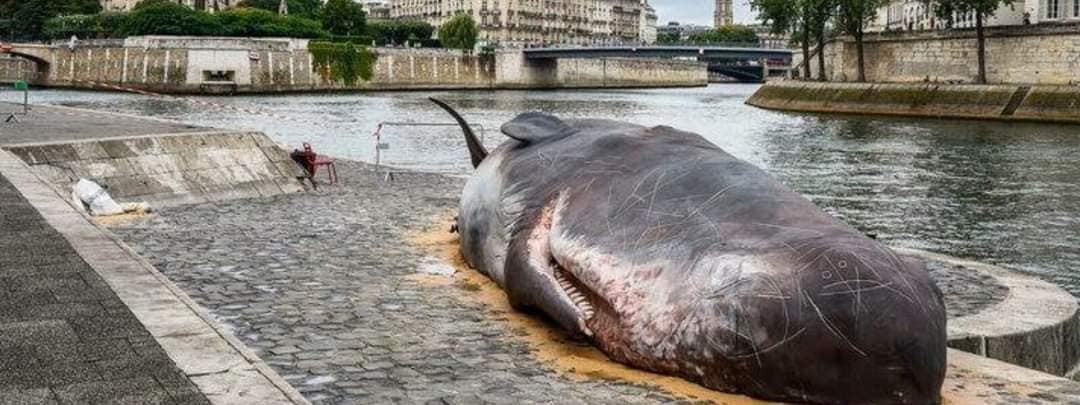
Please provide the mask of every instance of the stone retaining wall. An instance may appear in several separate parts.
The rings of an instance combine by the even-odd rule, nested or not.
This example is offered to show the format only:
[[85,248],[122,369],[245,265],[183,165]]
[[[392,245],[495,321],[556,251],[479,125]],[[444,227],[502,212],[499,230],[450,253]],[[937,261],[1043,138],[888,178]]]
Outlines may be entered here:
[[275,144],[265,134],[242,132],[208,132],[186,134],[149,136],[56,143],[15,145],[4,147],[20,158],[56,190],[66,193],[79,178],[91,179],[107,187],[112,197],[119,201],[149,201],[156,205],[165,205],[273,195],[302,191],[304,186],[296,179],[306,174],[291,158],[286,151]]
[[707,66],[694,62],[664,60],[610,59],[567,59],[556,61],[528,61],[520,50],[502,51],[495,55],[473,55],[451,50],[425,49],[372,48],[377,57],[371,79],[348,84],[317,68],[314,55],[308,50],[308,40],[280,38],[248,39],[165,37],[131,37],[122,41],[86,42],[75,47],[57,46],[15,49],[44,62],[37,69],[43,72],[35,80],[36,84],[55,87],[100,88],[102,84],[167,93],[243,93],[344,90],[479,89],[506,88],[631,87],[707,86]]
[[[874,82],[952,82],[975,83],[977,76],[977,60],[975,31],[971,29],[956,29],[945,31],[938,31],[868,34],[865,39],[866,80]],[[1042,24],[1029,26],[987,27],[986,53],[987,81],[992,84],[1018,84],[1065,85],[1080,84],[1080,60],[1076,57],[1080,52],[1080,24]],[[850,81],[857,77],[857,56],[855,44],[849,37],[829,43],[826,49],[826,73],[831,81]],[[811,64],[816,78],[817,64],[814,60]]]
[[33,63],[26,59],[9,57],[0,57],[0,83],[12,83],[16,81],[30,81],[33,76]]
[[1072,123],[1080,123],[1080,87],[1060,86],[970,85],[875,83],[851,83],[783,81],[766,83],[746,103],[762,108],[791,111],[830,113],[875,114],[943,118],[967,118]]

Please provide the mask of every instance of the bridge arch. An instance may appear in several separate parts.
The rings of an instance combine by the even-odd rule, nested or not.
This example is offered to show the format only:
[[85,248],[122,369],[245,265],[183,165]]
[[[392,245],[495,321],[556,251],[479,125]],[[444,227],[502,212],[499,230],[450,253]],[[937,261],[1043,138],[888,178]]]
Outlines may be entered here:
[[12,56],[19,59],[28,61],[31,67],[29,70],[27,80],[32,83],[40,83],[48,79],[51,67],[49,55],[51,55],[51,49],[43,46],[35,46],[25,47],[17,45],[7,44],[2,44],[0,47],[0,53]]

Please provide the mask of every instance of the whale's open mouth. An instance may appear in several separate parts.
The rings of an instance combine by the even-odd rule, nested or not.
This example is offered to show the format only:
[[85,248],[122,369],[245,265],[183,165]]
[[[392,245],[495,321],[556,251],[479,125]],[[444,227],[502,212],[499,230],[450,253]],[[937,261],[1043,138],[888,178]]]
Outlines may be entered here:
[[591,292],[569,272],[560,265],[553,259],[552,261],[555,279],[566,295],[581,312],[587,324],[596,314],[596,309],[590,301]]
[[583,269],[573,263],[560,263],[551,245],[553,234],[560,217],[559,212],[566,204],[565,195],[559,197],[552,201],[541,210],[537,223],[530,231],[528,239],[528,267],[535,271],[533,278],[537,283],[530,286],[528,291],[522,291],[522,295],[534,296],[538,299],[532,303],[568,330],[591,337],[593,332],[588,325],[598,313],[598,304],[604,301],[574,273]]

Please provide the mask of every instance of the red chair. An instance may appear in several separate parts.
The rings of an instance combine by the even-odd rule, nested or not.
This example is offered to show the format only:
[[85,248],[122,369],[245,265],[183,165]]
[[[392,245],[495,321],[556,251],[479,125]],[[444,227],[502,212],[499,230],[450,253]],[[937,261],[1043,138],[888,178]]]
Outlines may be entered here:
[[326,165],[329,178],[331,186],[337,182],[337,176],[335,163],[333,159],[323,155],[319,155],[314,152],[312,147],[308,142],[303,143],[304,153],[305,168],[311,175],[313,183],[318,167]]

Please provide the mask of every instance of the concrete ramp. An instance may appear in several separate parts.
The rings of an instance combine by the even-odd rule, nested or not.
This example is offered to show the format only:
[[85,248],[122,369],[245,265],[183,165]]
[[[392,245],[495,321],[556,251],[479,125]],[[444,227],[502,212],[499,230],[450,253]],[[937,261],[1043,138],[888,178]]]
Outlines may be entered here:
[[87,178],[106,186],[113,198],[120,202],[147,201],[158,206],[276,195],[302,191],[304,185],[297,179],[306,173],[289,157],[289,153],[260,132],[214,131],[115,138],[7,145],[3,147],[26,162],[35,173],[55,189],[65,192],[80,178]]

